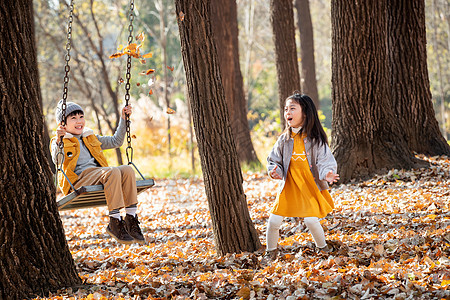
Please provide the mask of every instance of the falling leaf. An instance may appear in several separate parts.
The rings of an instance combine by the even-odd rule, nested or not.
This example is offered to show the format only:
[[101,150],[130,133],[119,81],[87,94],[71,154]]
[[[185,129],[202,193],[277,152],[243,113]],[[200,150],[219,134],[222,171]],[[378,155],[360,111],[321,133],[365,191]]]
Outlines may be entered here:
[[122,51],[123,47],[123,46],[124,45],[120,44],[117,49],[118,51]]
[[169,107],[168,107],[166,111],[167,114],[174,114],[176,111]]
[[145,71],[143,71],[140,73],[138,74],[141,75],[149,75],[154,73],[155,71],[155,69],[149,69]]
[[142,42],[146,39],[145,38],[144,32],[141,32],[140,34],[136,36],[136,40]]
[[112,59],[123,56],[125,54],[121,52],[116,52],[118,53],[115,53],[109,56],[110,59]]
[[153,94],[153,90],[151,89],[150,88],[149,95],[152,95]]
[[146,64],[146,60],[145,59],[141,59],[139,60],[141,64]]
[[131,137],[134,139],[136,139],[136,135],[133,134]]
[[184,21],[185,14],[182,12],[180,12],[178,17],[181,22]]
[[138,82],[135,84],[138,86],[142,85]]
[[174,69],[173,65],[172,67],[168,66],[166,67],[171,71],[175,70]]
[[123,78],[119,78],[118,81],[119,84],[123,84],[124,83],[124,79]]
[[141,56],[143,58],[151,58],[152,57],[152,53],[150,52]]

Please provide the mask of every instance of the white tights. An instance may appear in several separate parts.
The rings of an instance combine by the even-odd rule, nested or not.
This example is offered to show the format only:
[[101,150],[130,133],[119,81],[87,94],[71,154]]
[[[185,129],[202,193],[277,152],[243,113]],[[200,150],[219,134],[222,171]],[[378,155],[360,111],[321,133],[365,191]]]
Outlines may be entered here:
[[[270,214],[267,227],[266,236],[266,250],[268,251],[276,249],[279,237],[279,230],[284,217],[274,214]],[[317,247],[322,248],[326,246],[325,236],[324,231],[317,217],[305,217],[304,220],[305,223],[311,233],[315,243]]]

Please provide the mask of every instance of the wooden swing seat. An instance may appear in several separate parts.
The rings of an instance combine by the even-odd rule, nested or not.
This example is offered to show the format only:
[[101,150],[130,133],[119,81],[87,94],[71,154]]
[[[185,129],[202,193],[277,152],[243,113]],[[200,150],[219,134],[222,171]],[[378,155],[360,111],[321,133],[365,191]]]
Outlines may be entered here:
[[[94,207],[105,206],[107,205],[106,201],[105,196],[103,185],[91,185],[87,186],[83,186],[78,189],[78,195],[75,191],[65,196],[57,201],[58,210],[70,210],[77,209]],[[153,179],[148,179],[146,180],[140,180],[136,181],[137,189],[138,194],[155,185]]]

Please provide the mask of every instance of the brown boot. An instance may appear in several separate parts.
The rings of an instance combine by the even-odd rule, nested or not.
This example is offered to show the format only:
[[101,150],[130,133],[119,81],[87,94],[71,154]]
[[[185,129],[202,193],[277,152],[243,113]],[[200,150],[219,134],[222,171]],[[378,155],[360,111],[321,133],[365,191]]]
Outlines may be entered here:
[[128,234],[125,228],[125,223],[121,218],[120,220],[116,218],[110,217],[110,222],[106,229],[107,233],[111,235],[117,242],[124,244],[130,244],[134,242],[134,241],[133,237]]
[[125,219],[125,228],[129,235],[134,238],[134,241],[141,244],[145,244],[145,239],[142,233],[139,225],[140,223],[138,220],[137,216],[133,217],[132,215],[126,214]]

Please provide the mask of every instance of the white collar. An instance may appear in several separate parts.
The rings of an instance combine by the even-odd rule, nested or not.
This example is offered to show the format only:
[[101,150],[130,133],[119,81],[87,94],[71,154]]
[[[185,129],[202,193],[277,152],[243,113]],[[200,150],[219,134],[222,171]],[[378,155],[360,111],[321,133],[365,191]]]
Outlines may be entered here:
[[298,133],[302,128],[303,127],[299,127],[297,128],[291,127],[291,129],[294,133]]

